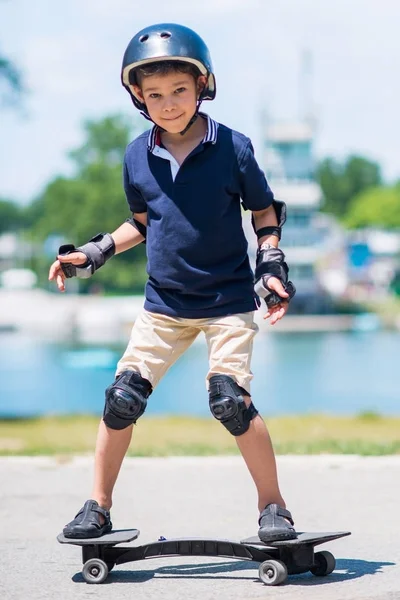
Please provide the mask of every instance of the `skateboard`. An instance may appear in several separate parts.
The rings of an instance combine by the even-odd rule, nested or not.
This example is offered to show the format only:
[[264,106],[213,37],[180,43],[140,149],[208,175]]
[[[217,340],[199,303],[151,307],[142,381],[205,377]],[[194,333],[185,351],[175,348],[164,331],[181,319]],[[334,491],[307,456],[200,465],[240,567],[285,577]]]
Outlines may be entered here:
[[171,556],[212,556],[259,562],[259,578],[265,585],[274,586],[285,583],[288,575],[310,572],[316,576],[325,576],[333,572],[336,563],[333,555],[327,551],[314,552],[314,548],[321,544],[350,535],[349,531],[325,533],[298,533],[297,539],[264,543],[256,536],[244,539],[239,542],[224,540],[193,538],[165,539],[162,535],[157,541],[139,546],[122,547],[118,544],[132,542],[139,537],[140,531],[136,529],[125,529],[113,531],[98,538],[79,539],[67,538],[61,533],[56,537],[59,543],[82,546],[82,576],[87,583],[96,584],[103,583],[114,566],[132,561]]

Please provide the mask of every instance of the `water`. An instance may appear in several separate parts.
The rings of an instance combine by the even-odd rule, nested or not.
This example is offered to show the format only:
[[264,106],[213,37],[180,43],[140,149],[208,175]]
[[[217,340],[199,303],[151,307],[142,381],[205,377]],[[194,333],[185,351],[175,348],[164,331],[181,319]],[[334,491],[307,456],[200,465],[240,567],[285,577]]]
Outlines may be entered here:
[[[400,415],[399,375],[400,335],[394,332],[375,331],[371,332],[345,333],[257,335],[254,347],[252,395],[254,403],[263,415],[298,414],[312,413],[355,414],[365,411],[375,411],[381,414]],[[46,414],[90,413],[101,414],[104,402],[104,389],[112,382],[116,363],[124,348],[73,348],[12,334],[1,334],[0,339],[0,417],[28,416]],[[205,378],[207,371],[207,352],[204,342],[195,343],[181,359],[170,369],[149,400],[147,414],[181,414],[201,416],[209,415]]]

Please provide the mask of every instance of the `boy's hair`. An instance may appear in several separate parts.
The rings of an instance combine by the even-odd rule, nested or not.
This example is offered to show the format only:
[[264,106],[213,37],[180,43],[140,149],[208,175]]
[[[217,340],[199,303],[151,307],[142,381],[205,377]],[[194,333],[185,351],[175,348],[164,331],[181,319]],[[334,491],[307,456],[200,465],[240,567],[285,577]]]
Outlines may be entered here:
[[163,60],[163,61],[152,62],[148,64],[138,67],[134,71],[135,83],[139,86],[141,86],[143,79],[146,77],[154,75],[166,75],[175,72],[183,73],[191,75],[196,82],[201,73],[197,66],[190,62],[182,61]]

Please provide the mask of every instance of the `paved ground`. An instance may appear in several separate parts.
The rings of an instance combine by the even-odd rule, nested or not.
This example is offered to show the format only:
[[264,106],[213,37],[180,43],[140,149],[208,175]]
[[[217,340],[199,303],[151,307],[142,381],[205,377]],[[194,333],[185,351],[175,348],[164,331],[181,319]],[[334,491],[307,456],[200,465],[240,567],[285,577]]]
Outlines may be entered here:
[[[81,458],[62,464],[52,459],[0,459],[0,517],[2,528],[0,539],[0,599],[5,600],[85,599],[89,598],[193,600],[266,598],[270,599],[345,600],[400,600],[400,556],[398,507],[400,495],[400,457],[376,458],[341,457],[280,457],[279,462],[282,488],[299,530],[329,531],[350,529],[354,535],[325,545],[337,556],[337,570],[327,578],[317,578],[309,574],[292,576],[284,587],[265,587],[257,578],[257,563],[223,559],[173,557],[126,564],[114,569],[105,584],[89,585],[82,580],[79,548],[59,545],[55,539],[65,522],[71,518],[86,498],[91,485],[92,464],[90,459]],[[142,532],[138,543],[154,541],[161,535],[168,537],[206,537],[237,540],[255,534],[257,517],[255,492],[249,476],[240,458],[221,458],[130,459],[125,462],[117,486],[112,514],[116,528],[138,527]]]

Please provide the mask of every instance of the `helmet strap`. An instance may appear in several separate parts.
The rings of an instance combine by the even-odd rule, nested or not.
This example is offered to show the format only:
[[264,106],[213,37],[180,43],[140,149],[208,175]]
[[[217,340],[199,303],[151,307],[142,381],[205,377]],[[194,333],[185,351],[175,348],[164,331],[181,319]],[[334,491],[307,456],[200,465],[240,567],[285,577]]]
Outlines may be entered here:
[[195,122],[197,120],[199,108],[201,106],[198,106],[195,113],[190,120],[184,130],[180,132],[181,137],[182,136],[185,135],[185,134]]
[[203,98],[202,99],[203,93],[202,91],[197,101],[197,105],[196,110],[194,114],[183,131],[180,132],[180,135],[183,136],[195,122],[197,119],[200,108]]
[[144,110],[140,110],[140,113],[145,119],[150,121],[153,122],[151,118]]

